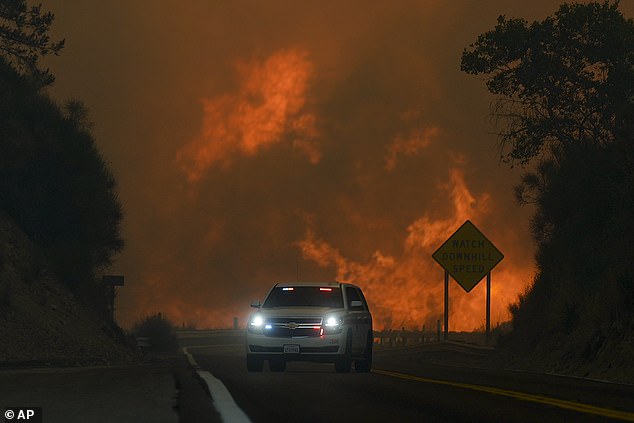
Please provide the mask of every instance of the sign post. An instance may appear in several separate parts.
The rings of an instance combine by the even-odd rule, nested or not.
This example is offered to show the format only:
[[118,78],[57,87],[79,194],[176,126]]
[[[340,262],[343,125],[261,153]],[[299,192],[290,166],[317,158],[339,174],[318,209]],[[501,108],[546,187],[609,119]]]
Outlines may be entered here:
[[106,315],[110,321],[114,323],[114,316],[115,288],[117,286],[124,286],[124,276],[120,275],[103,275],[102,280],[102,285],[105,290],[105,302],[104,309]]
[[486,286],[486,344],[488,345],[490,341],[490,311],[491,289],[491,272],[487,273]]
[[448,310],[449,294],[448,296],[449,288],[449,273],[445,269],[444,276],[444,341],[448,340]]
[[488,344],[490,333],[490,310],[491,270],[505,257],[475,226],[472,221],[468,220],[435,251],[432,256],[445,270],[445,307],[444,312],[445,332],[444,339],[448,340],[448,284],[449,274],[468,294],[486,275],[487,279],[486,308],[486,335]]

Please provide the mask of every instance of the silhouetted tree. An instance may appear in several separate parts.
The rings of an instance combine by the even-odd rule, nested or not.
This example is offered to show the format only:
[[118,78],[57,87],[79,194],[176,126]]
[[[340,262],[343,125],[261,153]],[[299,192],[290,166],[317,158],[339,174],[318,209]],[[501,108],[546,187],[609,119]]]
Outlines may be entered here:
[[564,4],[552,17],[530,24],[521,19],[499,18],[495,29],[480,36],[462,55],[462,71],[485,75],[488,91],[499,96],[492,106],[492,116],[502,127],[500,134],[502,157],[509,164],[526,164],[539,157],[537,165],[523,175],[515,193],[519,204],[535,204],[535,213],[531,221],[531,231],[537,246],[537,272],[533,284],[511,308],[513,320],[512,344],[522,351],[531,351],[558,365],[563,363],[568,368],[595,361],[601,353],[610,358],[624,359],[631,353],[622,347],[634,329],[634,273],[631,269],[634,251],[630,246],[634,231],[634,21],[624,18],[615,2],[606,1],[602,3]]
[[0,51],[7,61],[18,73],[33,77],[40,85],[49,85],[54,81],[54,77],[48,69],[42,69],[38,68],[38,62],[41,57],[51,54],[57,55],[64,46],[64,40],[58,41],[51,41],[49,34],[50,27],[54,19],[54,15],[50,12],[44,12],[41,5],[28,7],[25,0],[1,0],[0,5]]
[[96,295],[95,276],[97,271],[110,264],[114,256],[123,246],[120,231],[122,208],[117,196],[116,183],[111,171],[98,150],[89,128],[86,107],[75,101],[66,106],[64,111],[39,90],[38,86],[21,76],[0,58],[0,207],[8,213],[34,242],[40,246],[51,260],[52,267],[72,289],[89,297]]
[[81,101],[76,99],[71,99],[65,103],[64,107],[64,111],[67,118],[73,123],[75,127],[82,131],[89,133],[93,130],[93,122],[89,118],[89,110],[87,106]]
[[634,93],[634,25],[631,19],[626,19],[618,9],[618,1],[599,3],[577,4],[563,4],[555,14],[541,22],[528,23],[522,19],[510,19],[500,16],[494,30],[482,34],[462,55],[461,69],[467,73],[487,75],[486,83],[490,92],[499,96],[492,106],[492,117],[504,127],[499,132],[503,159],[510,163],[525,164],[542,153],[545,146],[559,145],[565,147],[582,143],[603,144],[612,141],[620,130],[632,124],[634,113],[633,103]]

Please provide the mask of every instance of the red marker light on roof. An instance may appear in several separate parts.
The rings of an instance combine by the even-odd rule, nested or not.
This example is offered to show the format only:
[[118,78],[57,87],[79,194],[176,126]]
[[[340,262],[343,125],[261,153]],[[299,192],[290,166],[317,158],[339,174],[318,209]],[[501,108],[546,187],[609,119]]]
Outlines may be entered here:
[[332,290],[332,288],[320,288],[320,291],[327,292],[331,292]]

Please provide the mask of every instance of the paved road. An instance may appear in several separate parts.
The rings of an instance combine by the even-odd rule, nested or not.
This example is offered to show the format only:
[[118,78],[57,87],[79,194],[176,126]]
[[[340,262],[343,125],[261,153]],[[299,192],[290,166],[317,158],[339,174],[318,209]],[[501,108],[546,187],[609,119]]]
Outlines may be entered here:
[[[141,422],[174,423],[178,422],[178,414],[174,409],[177,391],[175,386],[173,365],[137,365],[133,366],[6,370],[0,371],[0,411],[7,407],[42,407],[43,423],[97,423],[101,422],[134,423]],[[2,415],[0,421],[5,421]]]
[[222,336],[206,340],[213,346],[204,346],[200,339],[190,351],[201,368],[210,372],[224,383],[238,405],[253,422],[329,422],[348,421],[383,422],[387,421],[412,422],[585,422],[634,420],[634,387],[567,378],[497,370],[485,370],[437,364],[448,352],[441,349],[417,349],[375,354],[375,371],[370,374],[337,374],[332,365],[311,363],[289,363],[285,373],[271,373],[265,368],[264,373],[248,373],[245,368],[243,338]]

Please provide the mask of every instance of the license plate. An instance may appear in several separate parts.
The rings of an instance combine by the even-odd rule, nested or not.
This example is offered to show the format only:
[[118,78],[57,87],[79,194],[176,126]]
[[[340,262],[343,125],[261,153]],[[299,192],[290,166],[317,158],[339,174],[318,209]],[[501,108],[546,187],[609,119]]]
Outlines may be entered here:
[[299,345],[293,344],[287,344],[283,346],[283,352],[286,353],[299,353]]

